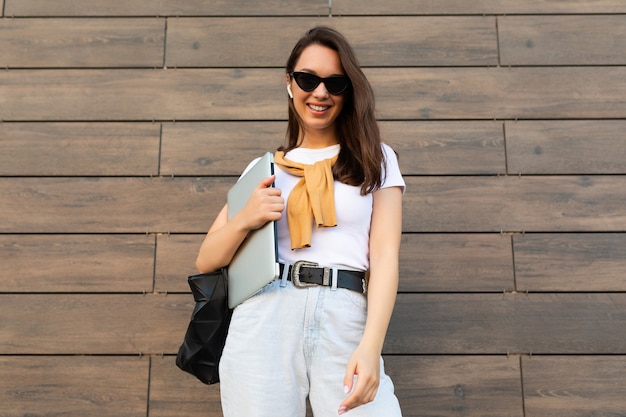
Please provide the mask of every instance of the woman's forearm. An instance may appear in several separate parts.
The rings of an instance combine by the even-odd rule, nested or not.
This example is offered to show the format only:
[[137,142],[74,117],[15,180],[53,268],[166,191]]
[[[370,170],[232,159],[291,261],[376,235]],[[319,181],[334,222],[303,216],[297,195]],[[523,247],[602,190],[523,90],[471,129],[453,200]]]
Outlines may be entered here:
[[227,209],[224,207],[205,237],[199,250],[196,260],[196,267],[200,273],[202,273],[214,271],[229,264],[241,244],[248,234],[248,230],[244,227],[235,219],[229,223],[227,220]]

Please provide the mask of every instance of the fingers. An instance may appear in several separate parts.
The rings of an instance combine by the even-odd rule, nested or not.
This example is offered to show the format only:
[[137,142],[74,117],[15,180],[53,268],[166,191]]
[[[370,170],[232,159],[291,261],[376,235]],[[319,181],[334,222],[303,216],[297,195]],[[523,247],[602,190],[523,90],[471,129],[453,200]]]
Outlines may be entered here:
[[[338,414],[343,414],[359,406],[373,401],[376,395],[378,388],[378,381],[374,378],[369,378],[359,375],[356,379],[356,384],[354,384],[353,390],[350,396],[343,401],[339,407]],[[349,385],[344,385],[344,392],[345,388]],[[345,393],[351,392],[349,391]]]
[[345,394],[351,394],[339,405],[338,414],[343,414],[356,407],[373,401],[376,395],[379,386],[378,355],[371,356],[369,355],[362,355],[363,350],[357,349],[349,361],[345,373],[343,382]]
[[251,195],[244,209],[239,214],[244,223],[247,230],[255,230],[261,227],[269,221],[276,221],[281,219],[284,208],[284,200],[281,196],[281,190],[271,186],[275,179],[275,175],[262,179]]
[[267,188],[271,187],[276,177],[277,176],[273,175],[272,176],[265,178],[261,181],[258,187],[259,188]]

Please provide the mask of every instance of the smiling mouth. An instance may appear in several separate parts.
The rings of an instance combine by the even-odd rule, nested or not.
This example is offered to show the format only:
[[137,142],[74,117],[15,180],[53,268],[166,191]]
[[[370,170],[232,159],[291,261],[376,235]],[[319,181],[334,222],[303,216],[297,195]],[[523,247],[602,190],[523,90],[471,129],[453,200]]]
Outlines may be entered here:
[[328,109],[330,107],[328,106],[321,106],[310,104],[309,103],[308,107],[315,111],[324,111]]

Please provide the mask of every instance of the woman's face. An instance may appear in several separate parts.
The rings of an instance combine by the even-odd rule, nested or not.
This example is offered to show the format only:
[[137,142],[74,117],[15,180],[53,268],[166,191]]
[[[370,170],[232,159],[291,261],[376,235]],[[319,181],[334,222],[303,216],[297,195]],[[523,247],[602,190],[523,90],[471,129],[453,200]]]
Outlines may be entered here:
[[[293,95],[293,105],[302,122],[306,140],[307,132],[318,134],[331,134],[336,141],[335,132],[335,122],[343,107],[344,101],[344,93],[337,95],[330,94],[322,81],[314,90],[309,92],[303,91],[293,79],[287,75],[287,80]],[[325,46],[313,44],[303,50],[294,68],[294,72],[304,72],[313,74],[322,78],[345,75],[337,52]]]

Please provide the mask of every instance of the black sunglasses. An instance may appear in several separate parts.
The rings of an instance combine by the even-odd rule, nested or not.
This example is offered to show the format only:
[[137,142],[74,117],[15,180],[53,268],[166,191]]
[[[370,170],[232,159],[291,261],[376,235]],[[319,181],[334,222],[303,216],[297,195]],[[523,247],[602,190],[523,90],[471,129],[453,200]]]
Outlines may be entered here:
[[301,89],[306,92],[310,92],[316,89],[322,81],[323,82],[327,91],[331,94],[336,95],[340,95],[347,89],[350,84],[350,80],[345,76],[334,76],[323,78],[313,74],[305,72],[291,72],[290,75]]

